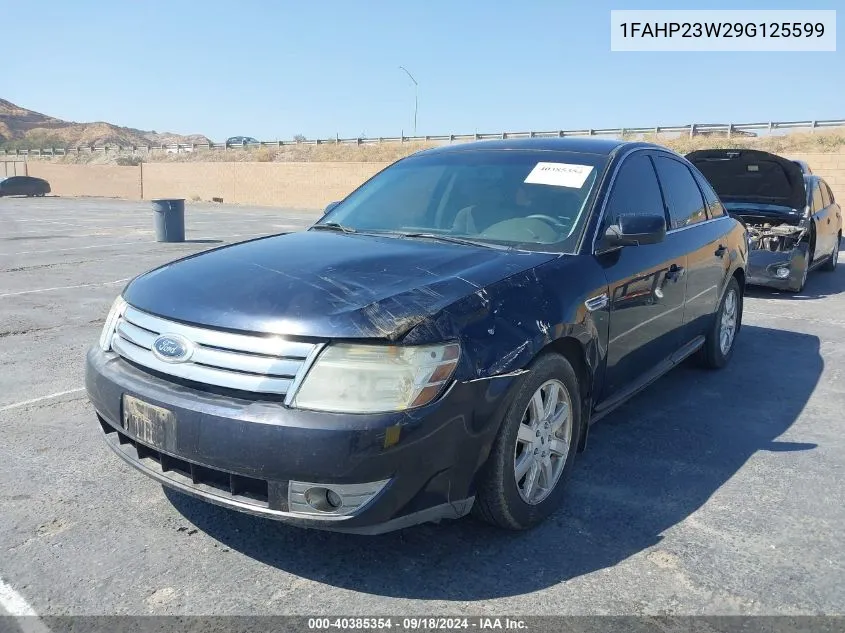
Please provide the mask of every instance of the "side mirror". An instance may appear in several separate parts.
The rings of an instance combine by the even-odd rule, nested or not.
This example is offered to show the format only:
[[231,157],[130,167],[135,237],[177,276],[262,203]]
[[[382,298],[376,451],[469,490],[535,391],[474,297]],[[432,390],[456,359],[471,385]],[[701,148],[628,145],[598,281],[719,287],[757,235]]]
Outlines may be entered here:
[[620,215],[615,224],[608,227],[604,236],[604,245],[608,248],[616,248],[626,246],[634,246],[660,243],[665,239],[666,231],[666,223],[664,215]]
[[325,207],[324,211],[324,215],[328,213],[340,203],[339,201],[333,201],[335,202],[331,202]]

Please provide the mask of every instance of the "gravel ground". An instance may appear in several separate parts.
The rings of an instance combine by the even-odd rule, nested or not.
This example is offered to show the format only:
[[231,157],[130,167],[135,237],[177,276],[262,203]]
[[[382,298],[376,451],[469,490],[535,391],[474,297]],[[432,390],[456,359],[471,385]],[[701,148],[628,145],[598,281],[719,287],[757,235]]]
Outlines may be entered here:
[[313,211],[188,204],[188,243],[154,243],[149,204],[106,199],[0,199],[0,578],[40,614],[340,614],[349,615],[712,614],[808,614],[845,612],[845,492],[845,438],[842,413],[845,408],[845,266],[834,273],[813,272],[801,296],[754,290],[746,300],[745,322],[731,365],[720,373],[680,367],[595,427],[571,481],[565,509],[530,533],[502,533],[469,520],[422,526],[375,538],[306,531],[221,509],[169,491],[122,463],[105,445],[83,388],[84,350],[96,340],[109,305],[128,278],[168,260],[231,241],[303,227],[317,217]]

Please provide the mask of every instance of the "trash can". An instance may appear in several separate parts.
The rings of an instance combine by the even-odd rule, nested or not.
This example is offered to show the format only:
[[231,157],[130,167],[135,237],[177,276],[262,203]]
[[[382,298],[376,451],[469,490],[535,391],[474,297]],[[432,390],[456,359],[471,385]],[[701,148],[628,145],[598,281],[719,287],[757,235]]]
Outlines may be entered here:
[[161,242],[181,242],[185,241],[184,206],[185,199],[158,199],[152,201],[154,214],[154,221],[156,241]]

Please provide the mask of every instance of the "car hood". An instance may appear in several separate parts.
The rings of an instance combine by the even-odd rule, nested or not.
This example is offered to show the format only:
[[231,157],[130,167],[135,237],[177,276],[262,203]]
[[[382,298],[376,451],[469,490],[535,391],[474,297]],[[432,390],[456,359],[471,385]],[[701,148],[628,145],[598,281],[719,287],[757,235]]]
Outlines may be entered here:
[[739,149],[710,149],[691,152],[685,156],[709,181],[723,202],[737,202],[785,206],[797,210],[803,210],[806,205],[806,191],[803,173],[800,166],[791,160],[764,151]]
[[124,299],[136,308],[172,320],[230,330],[274,334],[345,338],[383,338],[393,341],[454,302],[487,285],[549,261],[558,255],[449,244],[427,240],[319,231],[305,231],[234,244],[175,261],[135,278],[124,291]]

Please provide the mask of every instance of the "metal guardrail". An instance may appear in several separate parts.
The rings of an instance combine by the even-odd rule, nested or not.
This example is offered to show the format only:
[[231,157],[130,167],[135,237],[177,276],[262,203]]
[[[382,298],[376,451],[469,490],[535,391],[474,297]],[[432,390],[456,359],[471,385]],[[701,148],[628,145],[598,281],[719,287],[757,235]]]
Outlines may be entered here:
[[518,138],[538,138],[584,136],[603,136],[618,137],[628,135],[655,134],[687,134],[691,136],[724,132],[729,138],[732,134],[762,131],[769,134],[778,130],[808,129],[812,131],[822,128],[845,127],[845,119],[820,120],[726,124],[694,124],[678,126],[667,126],[541,131],[462,134],[387,137],[376,137],[334,138],[284,141],[280,140],[249,143],[198,143],[190,144],[74,146],[70,147],[48,147],[33,149],[0,150],[0,156],[56,156],[94,152],[122,152],[141,153],[159,151],[174,153],[191,152],[199,150],[225,150],[302,145],[366,145],[384,143],[443,142],[463,142],[467,141]]

